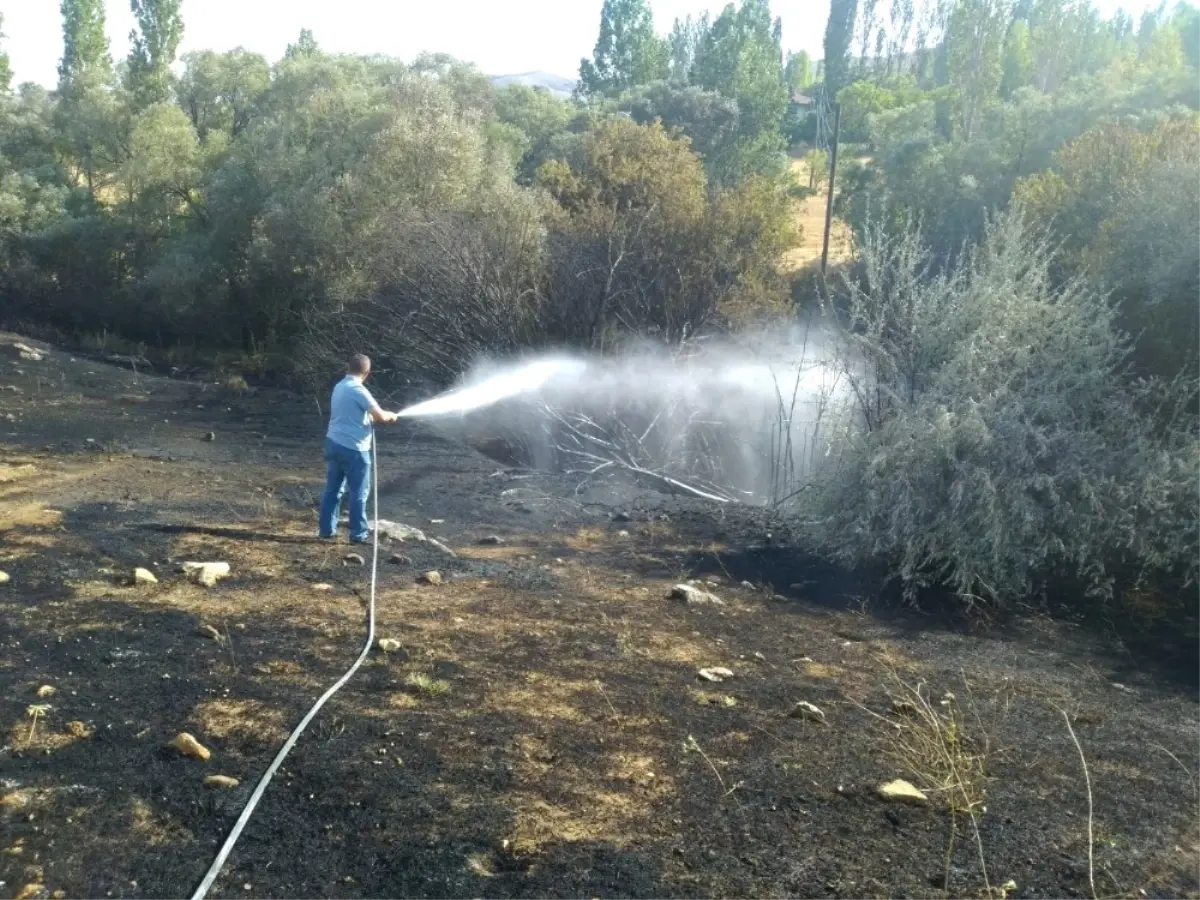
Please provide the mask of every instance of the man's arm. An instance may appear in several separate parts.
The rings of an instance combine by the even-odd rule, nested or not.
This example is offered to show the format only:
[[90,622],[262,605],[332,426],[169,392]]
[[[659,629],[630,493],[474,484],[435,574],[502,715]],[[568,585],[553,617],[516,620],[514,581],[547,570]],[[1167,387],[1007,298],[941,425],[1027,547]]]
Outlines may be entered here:
[[377,424],[384,423],[394,423],[398,418],[398,413],[388,412],[382,409],[372,395],[365,387],[361,387],[362,398],[366,403],[367,407],[367,411],[372,421]]
[[393,412],[388,412],[382,409],[376,402],[372,401],[369,411],[369,415],[374,423],[392,423],[398,420],[398,414]]

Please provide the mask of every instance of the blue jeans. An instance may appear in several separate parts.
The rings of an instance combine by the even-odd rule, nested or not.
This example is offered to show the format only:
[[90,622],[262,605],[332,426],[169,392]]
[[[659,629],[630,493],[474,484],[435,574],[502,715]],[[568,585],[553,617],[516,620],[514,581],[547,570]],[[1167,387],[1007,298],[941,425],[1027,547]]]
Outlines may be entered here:
[[350,539],[355,542],[366,542],[369,536],[366,506],[369,488],[371,463],[370,451],[360,451],[326,439],[324,446],[324,455],[327,462],[327,480],[322,500],[319,524],[319,534],[321,538],[332,538],[336,532],[343,494],[349,492],[349,523]]

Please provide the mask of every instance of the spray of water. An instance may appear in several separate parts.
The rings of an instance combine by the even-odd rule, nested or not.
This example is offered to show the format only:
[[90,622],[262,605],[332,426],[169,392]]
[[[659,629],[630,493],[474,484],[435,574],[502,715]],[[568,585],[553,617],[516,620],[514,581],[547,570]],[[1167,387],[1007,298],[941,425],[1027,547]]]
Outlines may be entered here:
[[794,333],[755,336],[738,344],[709,344],[685,354],[669,355],[661,349],[643,348],[613,357],[550,355],[516,361],[483,363],[470,370],[453,390],[402,410],[400,416],[424,419],[437,429],[504,461],[590,477],[631,474],[666,487],[717,500],[771,504],[793,495],[812,474],[828,450],[831,431],[848,418],[849,396],[838,366],[829,361],[822,333],[811,327]]

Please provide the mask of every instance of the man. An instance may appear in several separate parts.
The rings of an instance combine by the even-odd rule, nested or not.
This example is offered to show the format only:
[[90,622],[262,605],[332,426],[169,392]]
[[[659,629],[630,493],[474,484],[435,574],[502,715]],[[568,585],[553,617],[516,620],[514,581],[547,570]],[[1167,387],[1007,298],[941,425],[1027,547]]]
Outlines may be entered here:
[[329,424],[324,445],[324,455],[328,465],[326,485],[322,500],[319,524],[319,537],[328,540],[335,536],[343,494],[349,492],[349,529],[351,543],[366,543],[369,536],[366,506],[370,483],[372,423],[389,423],[397,421],[398,415],[381,408],[363,384],[370,375],[371,363],[367,356],[358,353],[348,362],[346,375],[332,390]]

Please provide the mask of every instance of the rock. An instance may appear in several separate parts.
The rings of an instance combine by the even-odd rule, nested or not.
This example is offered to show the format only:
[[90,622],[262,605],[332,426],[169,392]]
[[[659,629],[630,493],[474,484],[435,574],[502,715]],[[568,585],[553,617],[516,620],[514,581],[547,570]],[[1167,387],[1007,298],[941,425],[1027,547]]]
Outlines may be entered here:
[[407,566],[412,565],[412,561],[411,558],[403,554],[398,553],[394,553],[389,556],[388,562],[393,564]]
[[30,883],[23,886],[14,896],[14,900],[38,900],[46,896],[46,891],[45,886],[39,883]]
[[420,575],[417,580],[421,583],[434,586],[442,584],[443,580],[441,574],[436,570],[431,570]]
[[721,667],[713,667],[709,668],[703,668],[698,671],[698,676],[703,680],[715,683],[719,683],[729,678],[734,677],[734,673],[727,668]]
[[365,560],[363,556],[357,553],[348,553],[343,558],[343,564],[361,566],[365,565]]
[[36,692],[36,696],[40,698],[47,698],[56,694],[57,690],[54,686],[46,684],[39,687]]
[[210,751],[202,745],[189,733],[181,732],[167,745],[184,755],[206,761],[211,757]]
[[0,571],[0,584],[7,584],[10,580],[10,576],[6,572]]
[[451,549],[435,539],[428,537],[420,529],[387,520],[376,520],[375,528],[380,537],[385,537],[400,543],[413,542],[426,544],[452,557],[456,555]]
[[632,518],[628,512],[622,511],[618,511],[612,515],[612,521],[620,523],[627,523],[632,521]]
[[23,393],[21,389],[15,385],[8,385],[0,386],[0,390],[1,390],[17,394]]
[[212,626],[206,624],[198,627],[197,632],[200,636],[206,637],[214,641],[220,642],[222,640],[222,636],[219,630]]
[[150,571],[142,567],[138,567],[133,570],[131,580],[131,584],[135,585],[144,585],[157,584],[159,579]]
[[496,546],[503,545],[505,542],[503,538],[498,535],[489,535],[480,539],[477,543],[482,546]]
[[877,787],[878,793],[883,799],[895,802],[906,803],[913,805],[926,805],[928,801],[928,796],[906,780],[897,779]]
[[228,562],[184,562],[181,570],[195,582],[206,587],[214,587],[217,582],[230,574],[230,566]]
[[315,583],[311,586],[313,590],[325,592],[332,590],[332,585],[328,583]]
[[8,347],[10,354],[21,360],[36,362],[42,361],[45,357],[45,353],[22,342],[12,342],[4,345]]
[[752,590],[756,589],[754,584],[746,579],[739,583],[741,587]]
[[222,788],[226,789],[236,787],[240,784],[238,779],[230,776],[222,775],[217,775],[211,775],[204,778],[203,783],[206,787]]
[[205,442],[211,442],[215,441],[215,433],[211,431],[202,436]]
[[90,737],[92,732],[82,721],[74,720],[67,723],[66,729],[68,734],[76,738],[82,739]]
[[680,583],[671,588],[670,598],[680,600],[689,605],[724,605],[723,601],[716,595],[692,585]]
[[378,640],[377,644],[380,650],[385,653],[393,652],[399,649],[401,645],[399,641],[388,638],[382,638]]
[[800,718],[809,721],[818,722],[825,725],[826,721],[824,712],[817,706],[807,701],[798,701],[793,710],[789,713],[789,717],[794,718]]

